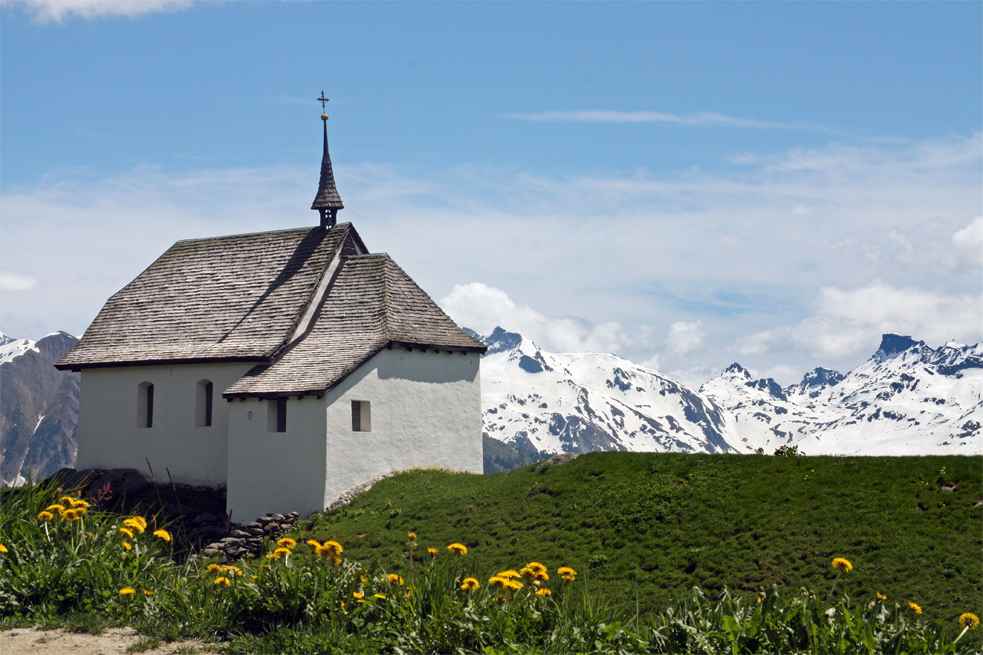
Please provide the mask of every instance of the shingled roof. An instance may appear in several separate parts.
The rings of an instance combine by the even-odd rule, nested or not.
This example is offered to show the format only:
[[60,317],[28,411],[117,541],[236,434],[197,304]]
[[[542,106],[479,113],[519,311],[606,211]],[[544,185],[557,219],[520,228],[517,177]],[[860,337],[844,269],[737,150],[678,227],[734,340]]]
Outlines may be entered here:
[[484,352],[487,347],[464,333],[416,283],[385,253],[346,258],[340,268],[310,333],[272,366],[258,366],[226,390],[225,397],[270,396],[322,393],[336,385],[370,358],[386,347],[393,346],[449,351]]
[[226,391],[229,396],[277,396],[325,392],[384,347],[396,345],[441,350],[484,352],[486,347],[463,332],[387,255],[360,255],[367,250],[352,225],[345,223],[327,229],[309,228],[178,242],[133,281],[109,299],[75,348],[55,365],[60,369],[233,361],[262,363]]

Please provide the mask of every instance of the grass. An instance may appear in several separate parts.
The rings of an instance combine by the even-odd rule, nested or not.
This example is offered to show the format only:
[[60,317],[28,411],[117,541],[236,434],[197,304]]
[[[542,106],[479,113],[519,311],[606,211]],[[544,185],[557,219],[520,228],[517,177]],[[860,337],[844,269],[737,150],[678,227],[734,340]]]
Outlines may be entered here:
[[344,542],[352,557],[391,566],[405,556],[406,532],[417,532],[423,545],[443,546],[457,540],[472,548],[488,570],[520,565],[529,559],[583,570],[590,591],[611,599],[624,599],[646,614],[686,597],[695,585],[714,595],[727,589],[752,595],[776,585],[794,593],[801,587],[822,589],[835,577],[829,561],[845,556],[856,568],[840,585],[853,598],[871,598],[878,592],[893,600],[921,604],[926,615],[951,625],[965,611],[979,612],[983,595],[983,486],[980,457],[787,457],[619,453],[585,454],[572,462],[535,474],[532,466],[504,474],[476,476],[417,470],[383,480],[347,507],[302,523],[299,535]]
[[[132,626],[145,636],[132,652],[191,637],[222,643],[226,653],[336,652],[481,653],[649,652],[653,653],[866,652],[957,653],[979,652],[983,630],[960,630],[956,619],[963,613],[981,614],[980,473],[977,459],[746,457],[601,453],[537,473],[531,468],[490,477],[417,470],[385,479],[349,507],[305,521],[275,558],[261,557],[230,568],[195,560],[178,562],[163,526],[103,511],[46,516],[61,492],[43,484],[0,494],[0,628],[31,624],[95,633],[109,626]],[[496,572],[525,567],[523,580],[507,584]],[[849,559],[854,570],[840,573],[829,566],[835,556]],[[345,547],[314,547],[303,542],[337,539]],[[452,542],[465,543],[469,552],[458,557],[447,550]],[[561,578],[559,566],[571,566],[580,573]],[[531,560],[545,563],[549,576],[536,572]],[[461,584],[472,575],[480,585]]]

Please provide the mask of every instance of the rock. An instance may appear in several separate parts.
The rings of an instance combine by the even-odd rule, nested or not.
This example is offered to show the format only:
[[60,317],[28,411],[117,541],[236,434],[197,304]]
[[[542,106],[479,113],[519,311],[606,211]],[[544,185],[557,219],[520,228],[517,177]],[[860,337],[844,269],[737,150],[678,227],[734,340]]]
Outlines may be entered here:
[[285,518],[282,514],[278,514],[274,513],[276,514],[271,514],[270,517],[275,521],[279,523],[283,522]]
[[239,530],[232,530],[229,534],[230,537],[243,538],[248,538],[252,535],[250,533]]
[[265,535],[265,531],[261,528],[251,528],[247,531],[251,536],[260,538]]
[[541,473],[551,466],[558,466],[569,462],[578,457],[579,453],[563,453],[554,456],[534,468],[533,473]]
[[290,530],[292,527],[292,525],[288,523],[284,523],[279,526],[281,530],[285,532]]

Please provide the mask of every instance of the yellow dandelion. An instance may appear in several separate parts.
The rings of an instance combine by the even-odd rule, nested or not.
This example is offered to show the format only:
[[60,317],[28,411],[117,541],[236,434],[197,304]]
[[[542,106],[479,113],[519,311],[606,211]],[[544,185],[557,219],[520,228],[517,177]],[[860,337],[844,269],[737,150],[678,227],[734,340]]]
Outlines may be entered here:
[[881,601],[885,601],[887,600],[887,596],[882,594],[879,592],[877,592],[876,595],[877,600]]
[[557,571],[558,575],[564,580],[568,582],[572,582],[576,579],[577,573],[573,568],[569,567],[560,567]]
[[135,592],[136,591],[132,588],[127,587],[125,588],[120,589],[119,594],[124,596],[128,596],[134,594]]
[[132,544],[128,543],[129,542],[124,542],[123,541],[122,546],[126,551],[131,551],[132,549]]
[[60,504],[52,504],[45,509],[48,511],[58,515],[65,511],[65,507]]
[[228,577],[222,576],[218,576],[213,582],[214,585],[221,585],[230,586],[230,581]]
[[408,534],[408,538],[411,542],[415,542],[417,540],[417,536],[415,533],[411,532],[409,533]]
[[357,600],[364,598],[364,593],[358,592],[353,592],[353,597]]
[[523,588],[523,584],[517,580],[513,579],[506,579],[504,585],[503,583],[503,588],[513,591],[517,591]]
[[279,547],[274,550],[272,554],[274,559],[278,559],[282,556],[286,557],[290,555],[291,551],[287,548],[283,547]]
[[333,566],[339,566],[342,562],[342,558],[336,556],[332,558],[332,562]]
[[847,573],[852,571],[853,567],[851,563],[845,558],[838,557],[833,559],[831,565],[833,568],[842,573]]
[[386,599],[386,596],[382,594],[377,594],[379,593],[375,594],[374,593],[374,597],[378,599]]
[[144,533],[145,529],[145,522],[142,523],[135,518],[129,518],[123,521],[123,525],[130,530],[136,534]]
[[74,521],[81,518],[81,513],[85,510],[75,509],[67,509],[61,514],[62,520]]
[[464,578],[462,585],[460,587],[461,590],[470,592],[478,589],[480,585],[477,579],[472,577]]
[[90,508],[90,504],[86,501],[81,499],[76,499],[78,500],[73,500],[71,504],[73,508],[79,508],[86,509]]
[[516,579],[522,576],[515,570],[506,570],[496,574],[500,577],[508,579]]
[[239,568],[235,566],[231,565],[230,566],[226,566],[224,570],[229,573],[238,576],[243,576],[243,571]]
[[917,604],[913,602],[909,602],[908,605],[910,610],[916,614],[922,614],[923,612],[922,607]]
[[143,593],[146,596],[153,596],[154,594],[154,592],[149,590],[144,590]]
[[138,515],[131,518],[136,522],[145,530],[147,526],[147,522],[145,518],[141,516]]
[[62,496],[58,502],[62,505],[68,507],[72,507],[76,500],[69,496]]
[[132,539],[134,536],[134,532],[128,528],[123,527],[125,528],[119,528],[119,532],[126,536],[127,537]]
[[310,546],[316,550],[322,547],[321,543],[313,539],[311,539],[306,541],[306,544]]
[[972,613],[964,613],[959,618],[959,623],[961,627],[968,629],[976,629],[980,624],[980,618],[976,615]]
[[213,563],[206,566],[206,571],[212,573],[221,573],[224,571],[224,567],[217,564]]
[[524,567],[532,570],[536,572],[545,573],[547,572],[547,567],[541,563],[537,562],[530,562]]
[[439,552],[437,548],[429,547],[427,549],[428,554],[432,556],[436,556]]
[[278,547],[286,548],[292,551],[292,550],[296,548],[297,544],[296,540],[288,537],[285,537],[280,539],[276,542]]
[[544,587],[539,589],[535,592],[537,596],[547,596],[551,595],[551,591],[547,588]]
[[448,551],[455,555],[462,556],[466,555],[468,551],[467,547],[460,543],[451,543],[447,548]]
[[403,579],[397,574],[388,574],[387,577],[388,582],[393,585],[403,585]]
[[324,543],[323,547],[326,548],[331,556],[339,556],[343,553],[343,549],[342,545],[338,541],[330,540]]
[[170,542],[171,540],[171,536],[169,532],[163,529],[159,529],[155,531],[154,530],[153,535],[165,541]]
[[4,544],[0,543],[0,554],[5,554],[9,552],[7,547]]
[[504,585],[508,580],[499,576],[492,576],[488,581],[491,586],[496,587],[504,588]]
[[47,511],[43,511],[38,514],[38,520],[44,522],[53,520],[54,517],[52,513]]

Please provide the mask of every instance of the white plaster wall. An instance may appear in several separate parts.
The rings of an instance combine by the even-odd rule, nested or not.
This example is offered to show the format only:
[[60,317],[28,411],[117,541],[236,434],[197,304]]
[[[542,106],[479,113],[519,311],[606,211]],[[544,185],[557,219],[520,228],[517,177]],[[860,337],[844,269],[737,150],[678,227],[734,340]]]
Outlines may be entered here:
[[309,514],[323,509],[325,445],[325,399],[308,396],[300,400],[293,396],[287,400],[286,431],[281,433],[268,431],[268,411],[275,411],[267,400],[249,399],[229,402],[229,471],[227,491],[227,508],[235,522],[246,523],[270,512],[284,513],[293,511]]
[[[78,431],[77,468],[135,468],[149,475],[148,460],[158,481],[168,482],[168,470],[175,483],[216,486],[226,484],[229,408],[220,393],[251,368],[252,364],[205,364],[201,365],[153,366],[82,369]],[[213,418],[211,427],[195,427],[195,416],[197,383],[204,378],[213,381]],[[153,427],[138,428],[137,404],[138,388],[143,381],[154,384]]]
[[[326,459],[322,507],[334,501],[343,492],[376,476],[394,470],[432,466],[454,470],[482,473],[483,469],[479,365],[479,354],[455,354],[414,351],[395,348],[380,352],[326,396]],[[352,400],[371,402],[371,432],[352,432],[351,405]]]

